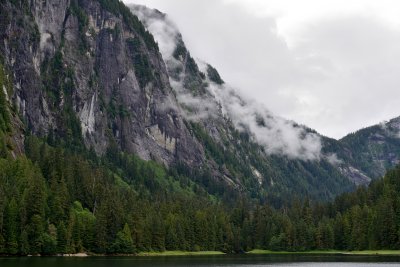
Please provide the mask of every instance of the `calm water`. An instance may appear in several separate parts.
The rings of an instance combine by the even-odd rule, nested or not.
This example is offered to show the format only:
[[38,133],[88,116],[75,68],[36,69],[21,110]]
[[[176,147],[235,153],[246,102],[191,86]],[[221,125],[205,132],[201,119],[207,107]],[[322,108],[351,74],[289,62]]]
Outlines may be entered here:
[[159,267],[182,266],[209,267],[226,267],[230,266],[241,267],[283,266],[302,267],[312,267],[316,266],[331,267],[350,267],[373,266],[400,266],[400,257],[348,256],[281,256],[224,256],[180,257],[100,257],[78,258],[41,257],[9,258],[0,258],[0,267],[18,267],[22,266],[37,267],[48,267],[52,266],[61,267],[126,267],[130,266],[139,267]]

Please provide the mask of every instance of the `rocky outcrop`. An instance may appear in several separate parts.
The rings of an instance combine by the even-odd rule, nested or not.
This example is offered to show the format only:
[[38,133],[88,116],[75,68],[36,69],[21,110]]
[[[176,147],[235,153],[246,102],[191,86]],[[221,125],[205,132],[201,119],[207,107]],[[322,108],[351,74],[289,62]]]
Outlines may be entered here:
[[400,163],[400,116],[387,122],[383,122],[373,126],[362,129],[354,133],[350,134],[338,141],[347,148],[346,153],[348,157],[347,161],[355,167],[373,179],[383,176],[388,169],[393,168]]
[[[328,139],[305,127],[276,117],[267,112],[259,114],[257,109],[248,109],[243,115],[251,120],[257,119],[253,126],[265,133],[276,124],[278,131],[288,129],[304,144],[317,142],[312,157],[298,157],[306,147],[300,145],[293,155],[279,153],[282,146],[271,152],[266,144],[274,144],[279,138],[270,140],[274,135],[262,136],[262,140],[256,138],[244,120],[244,126],[237,122],[224,104],[224,98],[234,101],[232,108],[251,107],[252,103],[247,103],[231,88],[227,87],[215,68],[192,57],[175,25],[163,13],[140,6],[132,6],[133,12],[140,17],[141,21],[119,0],[87,0],[15,1],[7,0],[0,3],[0,62],[13,84],[13,90],[2,89],[12,112],[16,153],[22,153],[24,134],[25,130],[39,136],[53,138],[67,146],[85,146],[100,155],[106,153],[109,147],[137,155],[146,160],[153,159],[168,166],[175,165],[187,177],[195,176],[192,181],[211,193],[228,196],[227,191],[241,192],[263,201],[281,199],[297,194],[318,199],[330,199],[340,193],[353,189],[355,185],[365,184],[399,161],[400,155],[399,130],[400,124],[398,119],[383,125],[364,130],[340,140]],[[153,37],[171,39],[172,45],[157,44]]]
[[[173,87],[178,96],[178,100],[183,108],[189,106],[186,118],[200,124],[215,143],[219,143],[225,152],[230,151],[244,161],[248,160],[245,164],[251,164],[251,156],[254,151],[249,150],[248,145],[235,137],[235,129],[230,120],[229,114],[224,114],[223,106],[218,106],[220,99],[216,98],[215,90],[224,90],[223,86],[224,82],[216,69],[208,64],[194,60],[185,46],[182,36],[174,23],[164,14],[157,10],[138,5],[132,5],[131,9],[143,22],[148,29],[164,44],[165,48],[161,49]],[[388,167],[398,164],[400,155],[398,145],[400,126],[399,119],[395,119],[387,123],[383,124],[370,134],[364,136],[365,129],[354,134],[362,140],[362,145],[358,147],[352,143],[351,138],[345,138],[341,140],[330,139],[317,134],[323,144],[319,160],[315,160],[311,164],[317,169],[329,165],[321,164],[321,161],[325,161],[331,166],[325,167],[323,173],[328,172],[330,177],[323,178],[326,174],[320,174],[321,184],[325,183],[327,179],[340,179],[344,177],[357,186],[368,184],[371,180],[384,174]],[[259,171],[255,172],[252,167],[245,178],[255,180],[261,185],[274,184],[274,176],[267,172],[261,173]],[[254,146],[250,149],[261,149],[262,161],[267,165],[271,165],[271,156],[262,152],[262,148]],[[244,181],[234,176],[236,183],[243,183]],[[211,111],[203,108],[211,105],[215,107]],[[290,171],[301,173],[301,168]],[[284,172],[284,162],[279,167]],[[297,176],[300,182],[301,176],[309,174],[302,174]],[[359,153],[354,153],[357,149],[361,149]],[[198,65],[202,65],[199,69]]]
[[110,1],[110,6],[105,5],[102,1],[82,0],[53,0],[51,1],[21,1],[21,5],[8,0],[1,3],[1,14],[11,14],[2,20],[0,31],[1,36],[0,51],[8,68],[14,75],[14,91],[11,97],[13,104],[34,134],[44,136],[52,132],[65,138],[75,134],[78,128],[81,133],[83,142],[100,154],[105,152],[111,140],[115,140],[121,150],[137,154],[144,159],[154,159],[167,164],[181,161],[200,166],[204,159],[204,152],[197,140],[191,135],[183,122],[182,116],[176,111],[177,101],[171,89],[167,72],[156,43],[133,14],[123,11],[124,6],[117,1]]

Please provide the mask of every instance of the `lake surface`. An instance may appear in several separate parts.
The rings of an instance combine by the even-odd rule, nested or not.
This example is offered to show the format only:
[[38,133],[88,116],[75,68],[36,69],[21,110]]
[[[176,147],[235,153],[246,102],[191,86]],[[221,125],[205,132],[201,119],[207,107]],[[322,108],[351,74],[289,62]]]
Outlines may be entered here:
[[139,267],[160,267],[183,266],[206,267],[226,267],[230,266],[239,267],[254,267],[271,266],[312,267],[316,266],[331,267],[350,267],[373,266],[400,266],[400,257],[366,256],[318,256],[312,255],[308,256],[290,255],[246,255],[230,256],[225,255],[221,256],[205,256],[153,257],[89,257],[85,258],[53,257],[44,257],[0,258],[0,267],[22,267],[26,266],[33,267],[48,267],[52,266],[61,267],[126,267],[130,266]]

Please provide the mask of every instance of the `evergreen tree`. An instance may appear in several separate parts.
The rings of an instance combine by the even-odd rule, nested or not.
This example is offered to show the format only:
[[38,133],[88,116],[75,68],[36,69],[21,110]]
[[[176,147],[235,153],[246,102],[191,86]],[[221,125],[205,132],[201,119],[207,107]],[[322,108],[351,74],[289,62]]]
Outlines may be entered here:
[[16,202],[14,198],[9,202],[9,203],[6,209],[5,216],[5,245],[6,249],[5,252],[9,254],[17,254],[18,252],[18,240],[17,242],[18,234],[18,221],[17,223],[18,215],[18,207]]
[[43,220],[41,216],[37,214],[36,214],[32,216],[30,221],[27,227],[28,227],[28,234],[29,248],[29,252],[33,254],[39,254],[42,252],[43,246],[43,237],[44,231]]
[[6,253],[5,252],[6,250],[5,247],[6,249],[5,244],[5,239],[0,231],[0,254]]
[[95,241],[95,251],[99,253],[103,253],[107,252],[109,245],[107,233],[107,212],[104,205],[101,205],[98,209],[96,213],[96,222],[95,226],[96,230]]
[[43,236],[43,245],[42,252],[47,255],[52,255],[56,253],[57,251],[57,231],[56,227],[52,224],[50,224],[48,228],[48,232],[44,233]]
[[395,222],[395,216],[392,204],[389,198],[385,197],[378,203],[377,216],[377,222],[379,226],[378,232],[379,242],[379,247],[383,249],[393,249],[396,243],[397,239],[397,234]]
[[118,253],[130,254],[134,252],[134,248],[133,241],[130,229],[128,225],[129,224],[125,224],[123,229],[117,233],[117,235],[115,241],[113,245],[113,252]]
[[164,226],[160,217],[158,216],[160,215],[157,215],[153,217],[152,228],[152,243],[151,245],[152,249],[153,249],[157,251],[164,251],[165,249],[165,231]]
[[29,254],[31,250],[30,251],[29,238],[28,233],[26,229],[23,229],[21,235],[20,234],[19,248],[19,252],[21,255],[25,255]]
[[37,215],[43,218],[45,214],[46,196],[46,188],[44,180],[35,166],[32,170],[32,176],[29,182],[29,186],[26,190],[25,195],[25,204],[24,202],[27,217],[28,219],[36,215]]
[[340,250],[345,250],[346,248],[345,232],[343,218],[341,214],[342,213],[338,213],[335,218],[333,229],[335,238],[335,243],[334,248]]
[[179,247],[179,243],[177,231],[178,223],[175,215],[170,213],[167,216],[165,223],[166,227],[165,248],[168,250],[177,250]]
[[67,230],[65,226],[63,221],[61,221],[58,226],[57,229],[57,252],[63,254],[67,253],[67,246],[68,242],[67,237]]

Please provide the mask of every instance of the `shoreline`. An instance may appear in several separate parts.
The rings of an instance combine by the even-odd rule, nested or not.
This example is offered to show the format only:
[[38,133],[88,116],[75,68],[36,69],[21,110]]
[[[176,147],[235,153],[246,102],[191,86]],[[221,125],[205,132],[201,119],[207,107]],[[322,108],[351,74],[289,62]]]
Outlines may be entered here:
[[166,251],[162,252],[141,252],[136,255],[136,256],[140,257],[144,257],[163,256],[210,256],[227,255],[226,253],[219,251],[171,251]]
[[255,249],[244,253],[250,255],[317,255],[315,256],[322,255],[320,256],[327,255],[350,256],[400,256],[400,250],[372,250],[354,251],[332,250],[322,250],[300,251],[275,251],[267,250]]
[[400,257],[400,250],[376,250],[354,251],[328,250],[320,251],[322,250],[302,251],[276,251],[257,249],[255,249],[247,252],[235,254],[228,254],[221,251],[183,251],[141,252],[134,254],[110,254],[80,253],[66,254],[44,255],[0,255],[0,257],[49,257],[86,258],[87,257],[160,257],[183,256],[221,256],[226,255],[237,256],[241,255],[248,256],[276,255],[287,256],[295,255],[302,256],[365,256],[396,256]]
[[64,257],[69,258],[69,257],[74,258],[98,257],[151,257],[174,256],[207,256],[228,255],[221,251],[166,251],[160,252],[150,251],[148,252],[143,252],[128,254],[98,254],[89,252],[85,252],[65,254],[43,255],[39,254],[33,255],[30,254],[26,255],[6,255],[8,254],[1,255],[0,253],[0,258],[5,257],[3,258],[12,257],[60,257],[60,258]]

